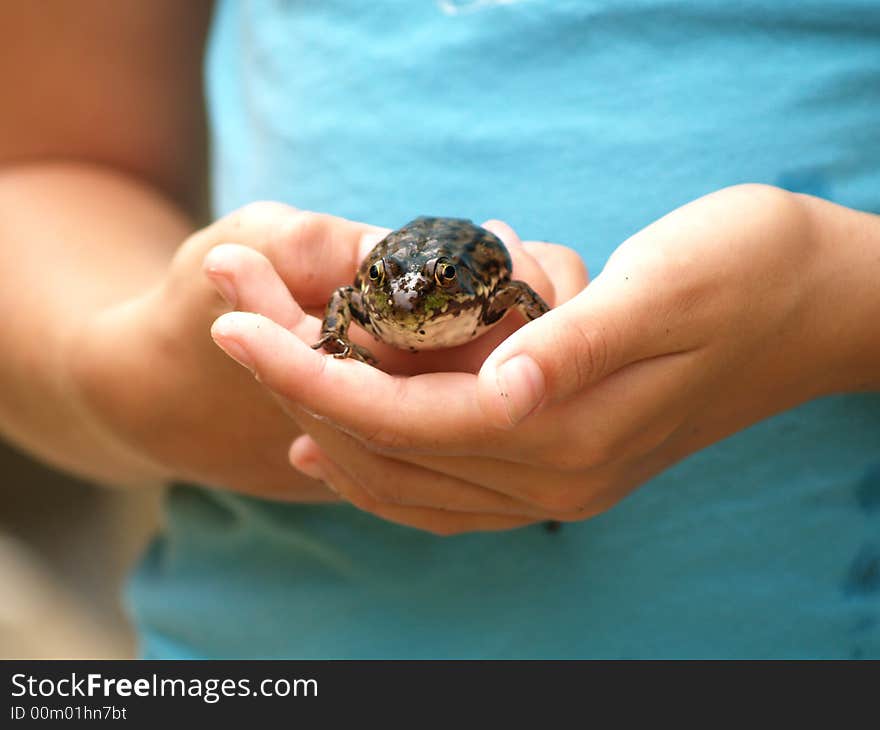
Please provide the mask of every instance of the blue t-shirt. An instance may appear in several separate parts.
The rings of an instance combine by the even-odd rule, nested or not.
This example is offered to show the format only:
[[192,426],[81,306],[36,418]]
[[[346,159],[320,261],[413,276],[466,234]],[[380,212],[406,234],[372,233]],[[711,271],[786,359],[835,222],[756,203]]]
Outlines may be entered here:
[[[619,242],[663,214],[705,193],[743,181],[768,183],[822,196],[857,209],[880,211],[880,6],[872,0],[696,0],[672,3],[655,0],[352,0],[229,2],[217,8],[207,62],[217,216],[255,199],[272,199],[393,228],[420,214],[506,219],[524,236],[576,246],[595,275]],[[168,496],[166,525],[133,579],[130,596],[146,657],[880,657],[880,395],[828,397],[774,417],[688,458],[595,519],[549,532],[542,526],[441,538],[386,522],[350,507],[278,504],[198,487],[176,487]]]

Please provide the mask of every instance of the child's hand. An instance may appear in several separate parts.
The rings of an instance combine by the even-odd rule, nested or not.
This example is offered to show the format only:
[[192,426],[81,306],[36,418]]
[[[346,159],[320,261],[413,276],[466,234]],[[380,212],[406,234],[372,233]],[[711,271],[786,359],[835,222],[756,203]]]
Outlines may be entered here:
[[[285,327],[299,330],[319,320],[305,315],[303,307],[320,317],[332,289],[350,282],[362,257],[386,230],[329,216],[303,212],[275,203],[256,203],[239,210],[188,238],[176,253],[163,284],[134,299],[101,312],[87,321],[74,347],[74,382],[93,423],[168,478],[219,486],[263,497],[299,501],[336,500],[322,484],[290,469],[287,457],[289,445],[301,432],[268,391],[217,349],[209,335],[210,324],[229,309],[260,312]],[[459,348],[445,360],[428,356],[416,361],[410,354],[377,345],[365,332],[351,332],[354,339],[372,346],[386,368],[404,372],[418,366],[430,368],[451,364],[474,373],[491,349],[516,327],[513,318],[479,346]],[[521,270],[545,296],[552,298],[552,287],[542,269],[519,246],[512,253]],[[317,339],[318,323],[306,336]]]
[[267,320],[250,315],[228,315],[214,325],[215,338],[227,348],[238,346],[264,384],[316,416],[290,450],[294,466],[331,484],[346,499],[385,518],[442,533],[519,524],[540,519],[580,520],[607,509],[649,478],[684,457],[755,422],[814,397],[867,383],[865,313],[879,309],[872,277],[859,272],[856,253],[877,266],[861,226],[877,225],[870,217],[823,203],[823,221],[841,216],[839,239],[830,242],[817,234],[815,206],[782,190],[744,185],[707,196],[668,215],[623,244],[594,283],[562,306],[521,328],[492,353],[477,375],[445,372],[398,379],[357,362],[336,360],[308,351],[309,337],[298,338]]
[[[89,319],[74,346],[73,377],[85,406],[105,433],[121,439],[133,455],[149,461],[169,478],[220,486],[265,497],[292,500],[332,500],[336,498],[319,483],[291,470],[286,457],[289,442],[301,432],[264,389],[214,346],[208,330],[215,317],[234,308],[266,312],[288,326],[290,312],[272,309],[278,294],[291,297],[276,275],[266,287],[264,272],[277,268],[304,303],[318,306],[329,290],[349,280],[361,238],[379,229],[327,216],[304,214],[281,204],[259,203],[245,207],[191,236],[177,251],[164,282],[143,295]],[[226,301],[217,291],[235,292],[236,301]],[[212,248],[231,241],[240,245],[221,248],[206,258]],[[235,271],[231,273],[227,249],[232,247]]]
[[[317,339],[321,326],[319,309],[307,316],[280,283],[284,272],[273,275],[266,267],[263,288],[277,293],[270,303],[267,298],[251,310],[264,316],[232,315],[220,318],[213,329],[214,338],[231,356],[251,368],[250,355],[225,334],[225,325],[245,321],[257,331],[266,330],[271,334],[282,323],[281,333],[304,346],[299,354],[278,350],[273,367],[280,371],[287,367],[286,357],[305,358],[290,370],[302,378],[310,368],[347,368],[346,362],[307,348]],[[453,384],[466,372],[472,381],[490,352],[524,322],[518,313],[513,313],[483,336],[461,347],[413,354],[383,345],[353,325],[349,332],[353,340],[366,345],[377,355],[381,367],[398,377],[391,376],[368,366],[363,366],[395,387],[410,381],[400,374],[434,373],[439,382]],[[493,221],[483,224],[504,240],[513,259],[513,277],[529,282],[550,305],[558,305],[580,292],[587,284],[587,272],[577,253],[565,247],[541,242],[522,242],[506,224]],[[422,469],[400,475],[401,463],[375,464],[361,453],[363,447],[343,432],[313,416],[325,400],[344,408],[344,395],[322,390],[322,384],[311,390],[316,405],[307,405],[308,411],[283,397],[279,400],[305,430],[356,471],[362,470],[357,480],[374,481],[388,489],[413,490],[432,489],[433,474],[422,485]],[[505,504],[469,515],[450,513],[445,508],[422,510],[399,509],[394,505],[374,506],[367,493],[352,486],[351,491],[341,472],[336,474],[304,468],[333,487],[358,506],[394,520],[438,532],[511,528],[534,521],[534,516],[511,515]],[[392,418],[398,407],[395,393],[377,393],[374,399],[367,390],[358,398],[356,420]],[[224,257],[230,273],[245,266],[246,251],[240,247],[224,246],[211,253],[209,258]],[[419,420],[427,427],[438,412],[447,409],[442,388],[421,404],[425,409]],[[376,237],[370,235],[361,245],[358,260],[369,251]],[[356,379],[347,381],[346,388],[358,388],[358,371],[345,370]],[[446,423],[453,413],[443,413],[437,423]],[[438,442],[455,435],[437,432]],[[273,360],[275,355],[268,350],[262,354]],[[348,271],[348,278],[353,277],[353,268]],[[329,286],[322,296],[326,300]]]

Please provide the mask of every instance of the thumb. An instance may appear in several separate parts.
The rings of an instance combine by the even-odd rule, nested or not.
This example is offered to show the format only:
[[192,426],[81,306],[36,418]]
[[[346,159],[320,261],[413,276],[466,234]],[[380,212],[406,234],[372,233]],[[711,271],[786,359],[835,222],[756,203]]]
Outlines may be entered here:
[[639,297],[619,287],[602,285],[601,277],[572,299],[519,329],[498,346],[483,364],[478,377],[478,396],[483,414],[499,427],[511,427],[537,409],[542,403],[563,400],[632,362],[653,355],[658,343],[652,342],[648,334],[652,330],[649,303],[646,296]]

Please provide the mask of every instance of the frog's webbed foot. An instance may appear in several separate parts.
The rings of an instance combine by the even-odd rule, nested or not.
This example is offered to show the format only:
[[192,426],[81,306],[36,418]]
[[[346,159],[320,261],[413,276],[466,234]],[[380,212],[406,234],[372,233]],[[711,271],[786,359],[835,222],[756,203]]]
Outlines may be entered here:
[[348,339],[348,331],[353,315],[360,324],[364,323],[361,295],[354,287],[342,287],[333,292],[326,308],[319,341],[312,345],[313,349],[324,349],[338,359],[351,358],[370,364],[375,365],[378,361],[367,349],[352,342]]
[[313,349],[324,349],[338,359],[352,358],[371,365],[376,365],[378,361],[369,350],[340,336],[333,332],[322,333],[321,339],[310,347]]
[[516,299],[513,306],[517,308],[528,320],[533,320],[548,312],[550,308],[544,300],[526,282],[516,280],[511,282],[509,288],[514,289],[517,293]]
[[512,280],[497,292],[493,302],[485,316],[487,324],[491,324],[501,319],[510,308],[517,308],[527,320],[533,320],[548,312],[550,308],[544,300],[525,282],[518,280]]

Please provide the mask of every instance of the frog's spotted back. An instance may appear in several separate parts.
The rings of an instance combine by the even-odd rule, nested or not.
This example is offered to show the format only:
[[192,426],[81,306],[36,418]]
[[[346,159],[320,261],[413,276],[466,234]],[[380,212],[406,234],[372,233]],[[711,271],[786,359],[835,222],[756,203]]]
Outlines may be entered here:
[[366,266],[379,254],[406,249],[406,255],[412,263],[428,255],[439,253],[463,257],[466,264],[473,263],[472,270],[486,279],[500,279],[510,276],[512,265],[509,253],[503,243],[495,234],[473,223],[470,219],[443,217],[420,216],[388,235],[364,261]]

